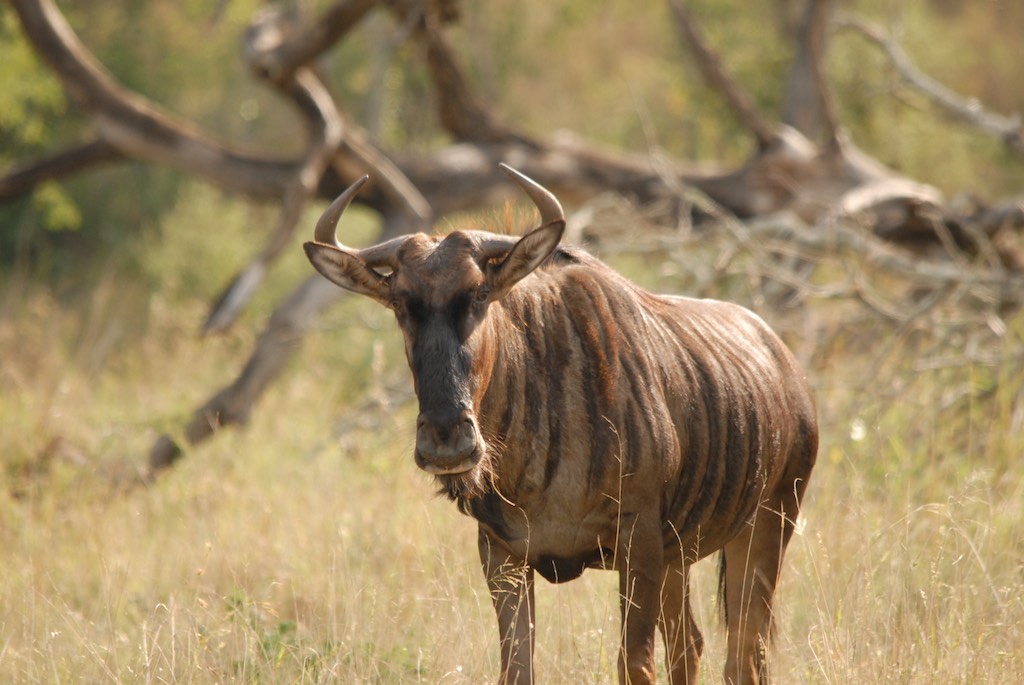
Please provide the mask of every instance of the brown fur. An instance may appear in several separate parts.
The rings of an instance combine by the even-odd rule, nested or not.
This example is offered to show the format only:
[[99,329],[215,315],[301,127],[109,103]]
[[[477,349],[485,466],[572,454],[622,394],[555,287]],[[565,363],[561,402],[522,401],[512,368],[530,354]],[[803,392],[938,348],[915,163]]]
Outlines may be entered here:
[[[641,289],[582,251],[555,247],[562,231],[542,226],[495,260],[479,248],[487,234],[457,231],[442,239],[411,235],[397,250],[394,271],[369,292],[396,311],[421,405],[416,461],[435,473],[442,491],[479,522],[479,547],[502,633],[502,683],[532,683],[533,572],[553,582],[567,581],[594,567],[619,570],[623,612],[620,681],[632,683],[654,682],[654,632],[661,627],[672,683],[695,683],[702,639],[688,607],[688,566],[718,549],[724,552],[723,586],[730,633],[725,679],[734,683],[760,683],[767,673],[763,657],[771,622],[771,601],[781,562],[817,452],[816,410],[804,374],[783,344],[754,313],[728,303],[657,295]],[[345,287],[353,288],[334,246],[308,244],[309,257],[325,275]]]

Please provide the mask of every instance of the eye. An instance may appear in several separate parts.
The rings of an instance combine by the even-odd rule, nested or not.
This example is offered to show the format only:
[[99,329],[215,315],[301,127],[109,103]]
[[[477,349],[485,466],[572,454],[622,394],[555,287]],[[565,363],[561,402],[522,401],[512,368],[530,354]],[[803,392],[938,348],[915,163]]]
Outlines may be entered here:
[[475,291],[473,300],[475,305],[482,305],[488,302],[490,294],[490,289],[488,285],[484,285]]
[[393,311],[398,318],[403,320],[415,315],[417,304],[415,298],[403,293],[395,293],[388,303],[388,307]]

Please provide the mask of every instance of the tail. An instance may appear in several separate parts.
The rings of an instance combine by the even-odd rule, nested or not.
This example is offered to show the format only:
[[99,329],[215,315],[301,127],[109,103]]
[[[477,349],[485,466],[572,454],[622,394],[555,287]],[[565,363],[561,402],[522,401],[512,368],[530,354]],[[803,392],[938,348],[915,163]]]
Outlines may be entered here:
[[729,626],[728,619],[727,588],[726,580],[727,562],[725,552],[723,548],[719,553],[718,601],[721,620],[725,626]]

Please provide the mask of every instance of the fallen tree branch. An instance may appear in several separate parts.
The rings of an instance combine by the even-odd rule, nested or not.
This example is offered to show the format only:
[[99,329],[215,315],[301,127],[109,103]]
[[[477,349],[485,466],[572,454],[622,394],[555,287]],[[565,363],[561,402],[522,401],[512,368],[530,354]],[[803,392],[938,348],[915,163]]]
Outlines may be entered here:
[[839,119],[831,93],[826,82],[823,64],[827,48],[828,30],[835,0],[811,0],[807,5],[796,35],[797,51],[787,79],[786,90],[782,105],[781,122],[795,128],[812,140],[823,139],[828,147],[841,145],[839,131]]
[[[304,335],[328,307],[340,299],[344,292],[317,274],[306,280],[276,308],[259,338],[251,355],[234,381],[214,394],[196,410],[184,428],[182,437],[187,445],[194,446],[208,439],[220,429],[232,425],[244,425],[248,420],[253,406],[267,388],[281,373],[300,345]],[[183,447],[171,434],[163,434],[153,444],[148,457],[148,477],[151,479],[170,466],[183,455]]]
[[93,167],[106,163],[123,160],[124,156],[115,148],[102,139],[95,139],[88,142],[66,149],[30,163],[16,166],[0,178],[0,201],[14,198],[30,191],[36,186],[47,181],[55,181]]
[[720,58],[701,31],[689,8],[686,0],[668,0],[681,37],[692,53],[700,70],[708,84],[722,96],[739,122],[754,135],[761,149],[767,148],[775,138],[773,128],[757,109],[749,95],[725,69]]
[[289,35],[273,37],[273,44],[260,46],[259,53],[247,56],[250,64],[259,74],[261,78],[274,83],[287,83],[296,70],[312,63],[321,55],[332,48],[376,6],[380,4],[380,0],[338,0],[316,17],[291,31]]
[[1011,152],[1024,157],[1024,131],[1020,114],[1005,116],[988,110],[976,98],[966,98],[955,92],[925,73],[916,66],[897,41],[882,28],[861,18],[849,15],[844,15],[836,19],[835,26],[838,30],[853,30],[881,48],[902,79],[929,99],[935,106],[956,119],[970,125],[1003,142]]
[[[254,294],[271,264],[290,243],[307,201],[314,193],[321,177],[342,144],[344,128],[341,115],[322,80],[307,66],[288,71],[285,80],[272,82],[295,102],[302,113],[310,133],[310,142],[307,151],[284,190],[278,222],[268,242],[256,257],[234,278],[213,307],[203,326],[203,332],[219,332],[230,326]],[[257,16],[246,35],[246,54],[257,73],[264,74],[261,56],[277,47],[287,30],[282,15],[274,11],[266,11]]]
[[530,137],[500,121],[494,113],[472,89],[457,60],[449,41],[440,26],[441,21],[427,14],[423,20],[423,25],[419,37],[425,48],[428,67],[436,90],[436,98],[441,124],[456,140],[481,143],[513,143],[536,149],[542,147]]
[[[306,151],[297,159],[276,159],[235,151],[118,83],[81,44],[51,0],[12,0],[28,38],[61,79],[69,98],[97,122],[98,137],[92,159],[134,159],[169,166],[254,198],[268,198],[283,205],[277,223],[262,249],[230,287],[206,324],[215,331],[236,317],[270,264],[292,241],[301,210],[313,197],[333,198],[354,178],[370,171],[374,178],[357,201],[380,212],[384,237],[427,228],[439,216],[496,204],[510,197],[514,188],[497,163],[510,163],[554,191],[569,207],[609,191],[642,206],[670,207],[668,224],[678,229],[661,243],[662,253],[678,254],[681,239],[704,231],[704,224],[725,226],[731,241],[712,268],[727,276],[742,264],[750,290],[767,303],[781,301],[765,284],[784,294],[805,292],[817,258],[848,279],[815,288],[821,297],[850,297],[895,321],[905,300],[886,301],[854,268],[887,273],[908,288],[940,289],[959,284],[935,302],[944,307],[952,298],[981,302],[985,308],[1020,302],[1021,279],[977,264],[970,239],[971,213],[951,219],[938,190],[906,179],[840,138],[821,70],[825,19],[833,0],[808,0],[802,34],[806,64],[800,68],[817,80],[810,89],[823,107],[824,145],[797,129],[766,120],[708,43],[684,0],[670,0],[674,17],[702,72],[757,140],[758,150],[739,170],[699,169],[673,160],[606,151],[571,136],[535,138],[502,121],[474,88],[442,26],[456,15],[453,0],[337,0],[309,24],[290,27],[275,22],[247,52],[253,71],[295,104],[310,135]],[[455,143],[426,153],[388,153],[343,113],[311,64],[378,4],[398,14],[401,37],[413,36],[424,48],[442,125]],[[239,376],[195,411],[182,436],[186,444],[197,444],[225,425],[243,423],[264,390],[281,372],[314,319],[341,295],[337,289],[314,276],[277,307]],[[896,240],[903,236],[945,246],[961,263],[927,261],[889,246],[872,233]],[[149,455],[153,473],[172,463],[182,452],[177,441],[163,435]],[[764,216],[795,218],[789,228],[766,229]],[[1011,208],[991,218],[1000,228],[1023,214]]]
[[206,178],[225,188],[238,190],[254,197],[276,197],[287,182],[289,164],[245,154],[213,141],[188,122],[181,121],[142,96],[126,89],[89,53],[51,0],[11,0],[26,36],[61,81],[69,98],[94,118],[100,140],[127,158],[157,163]]

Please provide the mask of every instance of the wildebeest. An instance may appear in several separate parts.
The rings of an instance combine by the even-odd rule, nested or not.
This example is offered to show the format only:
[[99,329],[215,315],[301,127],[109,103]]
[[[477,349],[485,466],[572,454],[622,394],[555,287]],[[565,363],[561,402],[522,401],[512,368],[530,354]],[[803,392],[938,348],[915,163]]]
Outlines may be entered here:
[[703,641],[688,604],[688,571],[692,562],[722,549],[720,586],[728,630],[726,682],[751,684],[766,679],[765,657],[780,566],[816,456],[818,436],[814,402],[803,372],[781,340],[753,313],[735,304],[648,293],[582,250],[559,245],[565,225],[563,209],[549,190],[505,166],[540,211],[541,225],[520,239],[478,231],[456,231],[442,237],[413,234],[364,249],[348,249],[335,239],[337,221],[366,178],[355,183],[325,211],[304,250],[315,268],[336,285],[369,296],[393,311],[401,329],[419,403],[415,445],[415,464],[436,477],[442,491],[479,522],[478,547],[500,627],[501,683],[533,682],[534,572],[554,583],[575,579],[588,567],[618,570],[623,624],[619,662],[619,682],[652,683],[655,677],[654,642],[657,628],[663,635],[671,683],[695,683]]

